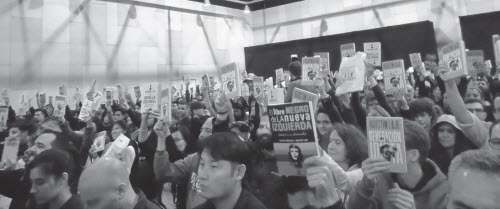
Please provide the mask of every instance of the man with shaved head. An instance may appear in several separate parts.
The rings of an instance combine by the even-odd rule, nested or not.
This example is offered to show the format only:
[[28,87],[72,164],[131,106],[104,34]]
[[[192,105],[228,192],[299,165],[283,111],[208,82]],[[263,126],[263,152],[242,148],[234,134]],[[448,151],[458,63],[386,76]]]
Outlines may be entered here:
[[79,185],[79,191],[82,199],[87,205],[88,209],[117,209],[122,208],[145,209],[160,209],[160,207],[149,201],[143,192],[139,190],[138,192],[134,191],[130,182],[128,169],[125,163],[115,158],[107,157],[98,160],[84,170],[80,178]]

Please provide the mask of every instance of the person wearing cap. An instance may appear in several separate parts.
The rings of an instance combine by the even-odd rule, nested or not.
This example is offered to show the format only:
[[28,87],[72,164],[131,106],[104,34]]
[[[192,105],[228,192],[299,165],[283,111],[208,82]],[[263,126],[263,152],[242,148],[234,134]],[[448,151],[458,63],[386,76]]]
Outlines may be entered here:
[[445,114],[440,116],[432,127],[430,132],[431,142],[431,149],[429,153],[429,158],[434,161],[444,174],[447,174],[449,166],[453,158],[466,150],[477,149],[477,148],[464,134],[462,130],[458,125],[456,121],[454,116]]
[[237,135],[244,141],[248,141],[250,138],[250,127],[246,122],[240,121],[236,121],[235,123],[231,123],[230,126],[230,131]]
[[313,85],[302,85],[302,64],[298,61],[294,61],[288,65],[288,70],[287,68],[288,74],[290,74],[291,79],[289,84],[287,85],[287,89],[285,97],[285,103],[290,103],[292,99],[293,92],[295,88],[299,88],[310,92],[316,92],[315,86]]

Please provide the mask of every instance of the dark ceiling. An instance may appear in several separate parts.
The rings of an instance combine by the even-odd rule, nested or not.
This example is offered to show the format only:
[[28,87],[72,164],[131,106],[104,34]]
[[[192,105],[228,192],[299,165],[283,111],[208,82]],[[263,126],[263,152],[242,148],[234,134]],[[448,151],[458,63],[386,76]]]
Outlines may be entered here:
[[[213,5],[221,6],[229,8],[238,9],[243,10],[246,4],[247,6],[247,3],[251,11],[261,10],[267,8],[279,6],[296,2],[302,1],[304,0],[265,0],[261,1],[257,0],[230,0],[232,1],[226,0],[210,0],[210,3]],[[204,0],[190,0],[193,1],[200,2],[204,2]]]

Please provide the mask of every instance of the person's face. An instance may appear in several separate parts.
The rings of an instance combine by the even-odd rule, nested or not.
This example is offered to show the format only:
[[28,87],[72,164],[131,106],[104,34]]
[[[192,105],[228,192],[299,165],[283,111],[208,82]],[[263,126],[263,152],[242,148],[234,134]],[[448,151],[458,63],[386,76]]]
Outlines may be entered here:
[[435,88],[433,92],[433,95],[436,102],[438,102],[442,100],[443,99],[441,91],[439,88]]
[[346,153],[345,144],[344,142],[338,134],[339,133],[335,130],[334,129],[330,135],[330,138],[328,146],[328,153],[329,155],[335,162],[342,163],[346,162]]
[[211,118],[210,118],[206,120],[201,129],[201,131],[199,137],[200,140],[204,139],[209,136],[212,135],[212,128],[213,126]]
[[438,126],[437,131],[438,142],[445,148],[451,148],[455,145],[456,141],[456,131],[454,127],[451,124],[447,123],[443,123]]
[[494,115],[496,120],[500,120],[500,97],[496,97],[493,102],[494,108]]
[[51,106],[53,105],[46,105],[45,107],[48,114],[51,115],[52,115],[52,114],[54,110],[55,109]]
[[482,100],[481,95],[477,89],[470,88],[466,90],[465,100],[473,99]]
[[117,124],[115,124],[112,129],[111,136],[112,134],[113,140],[116,140],[120,134],[121,134],[125,133],[125,129],[124,131],[121,126]]
[[175,131],[177,132],[172,133],[172,137],[175,143],[178,150],[182,152],[184,152],[186,148],[187,144],[183,136],[180,131]]
[[407,88],[407,92],[404,97],[405,97],[405,99],[409,102],[413,101],[414,100],[414,96],[415,92],[413,87],[410,85],[408,85]]
[[225,160],[217,160],[213,159],[206,149],[202,151],[198,172],[199,182],[201,191],[200,195],[208,200],[223,197],[233,192],[237,182],[235,178],[235,171],[234,167],[242,165],[234,165],[230,162]]
[[249,136],[249,132],[244,132],[240,131],[238,127],[232,127],[231,130],[231,132],[241,137],[242,139],[247,140],[248,140]]
[[27,143],[28,139],[28,131],[20,131],[18,127],[14,127],[9,130],[9,137],[13,139],[19,140],[21,144],[23,144]]
[[44,114],[40,111],[36,111],[38,112],[35,112],[33,119],[36,123],[42,122],[45,118]]
[[110,122],[109,118],[109,114],[105,114],[107,115],[103,118],[103,123],[105,124],[109,124]]
[[496,125],[492,127],[491,134],[490,138],[500,138],[500,124],[496,124]]
[[299,150],[296,148],[290,148],[290,154],[293,160],[298,160],[299,156]]
[[149,117],[147,122],[148,126],[149,127],[153,127],[155,124],[155,118],[153,117]]
[[201,108],[193,110],[193,116],[197,117],[201,117],[205,115],[205,110],[204,108]]
[[114,121],[119,121],[124,120],[124,116],[121,111],[117,111],[113,113],[113,117]]
[[60,192],[63,184],[64,183],[61,179],[57,179],[54,175],[46,174],[43,170],[38,167],[36,167],[30,170],[30,179],[32,183],[31,185],[30,194],[32,194],[35,200],[38,205],[46,204],[54,200]]
[[39,154],[44,151],[52,148],[52,147],[51,143],[55,140],[56,136],[54,134],[50,134],[46,133],[48,134],[43,134],[38,137],[34,142],[33,146],[29,148],[29,149],[25,151],[25,154],[28,159],[29,163],[30,162]]
[[447,209],[498,209],[500,202],[500,181],[498,175],[486,174],[480,171],[463,168],[459,168],[454,175],[449,178],[450,191],[448,197]]
[[321,135],[325,135],[326,134],[330,131],[331,131],[333,127],[331,122],[327,114],[323,113],[319,113],[316,118],[316,120],[318,131]]
[[477,81],[478,86],[482,86],[488,89],[489,87],[488,82],[486,80],[482,79],[481,79]]
[[428,131],[431,126],[432,121],[430,120],[432,119],[430,115],[429,114],[425,112],[420,112],[422,113],[418,113],[414,118],[414,121],[418,122],[421,125]]
[[477,103],[471,103],[465,104],[467,110],[472,113],[476,115],[479,119],[484,121],[486,117],[486,114],[482,105],[482,104],[475,102]]
[[183,117],[187,116],[188,114],[187,106],[184,104],[178,104],[177,107],[178,110],[182,116]]

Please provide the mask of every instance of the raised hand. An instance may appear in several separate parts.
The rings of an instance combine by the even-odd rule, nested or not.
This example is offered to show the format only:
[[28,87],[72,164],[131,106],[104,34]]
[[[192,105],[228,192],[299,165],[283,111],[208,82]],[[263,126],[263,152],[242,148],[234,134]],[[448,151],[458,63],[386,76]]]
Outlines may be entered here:
[[315,202],[319,203],[318,207],[325,208],[333,205],[337,203],[340,199],[339,193],[337,191],[337,186],[333,175],[332,166],[328,164],[325,160],[318,156],[314,156],[309,158],[305,160],[304,165],[307,169],[307,173],[306,177],[308,182],[309,187],[313,188],[315,191]]
[[401,209],[415,209],[415,207],[414,196],[409,192],[405,190],[401,189],[397,183],[394,183],[394,188],[388,190],[388,199],[389,203],[393,204],[396,208]]
[[389,171],[389,162],[382,158],[368,158],[368,159],[362,162],[362,169],[364,176],[368,179],[372,181],[381,173]]

